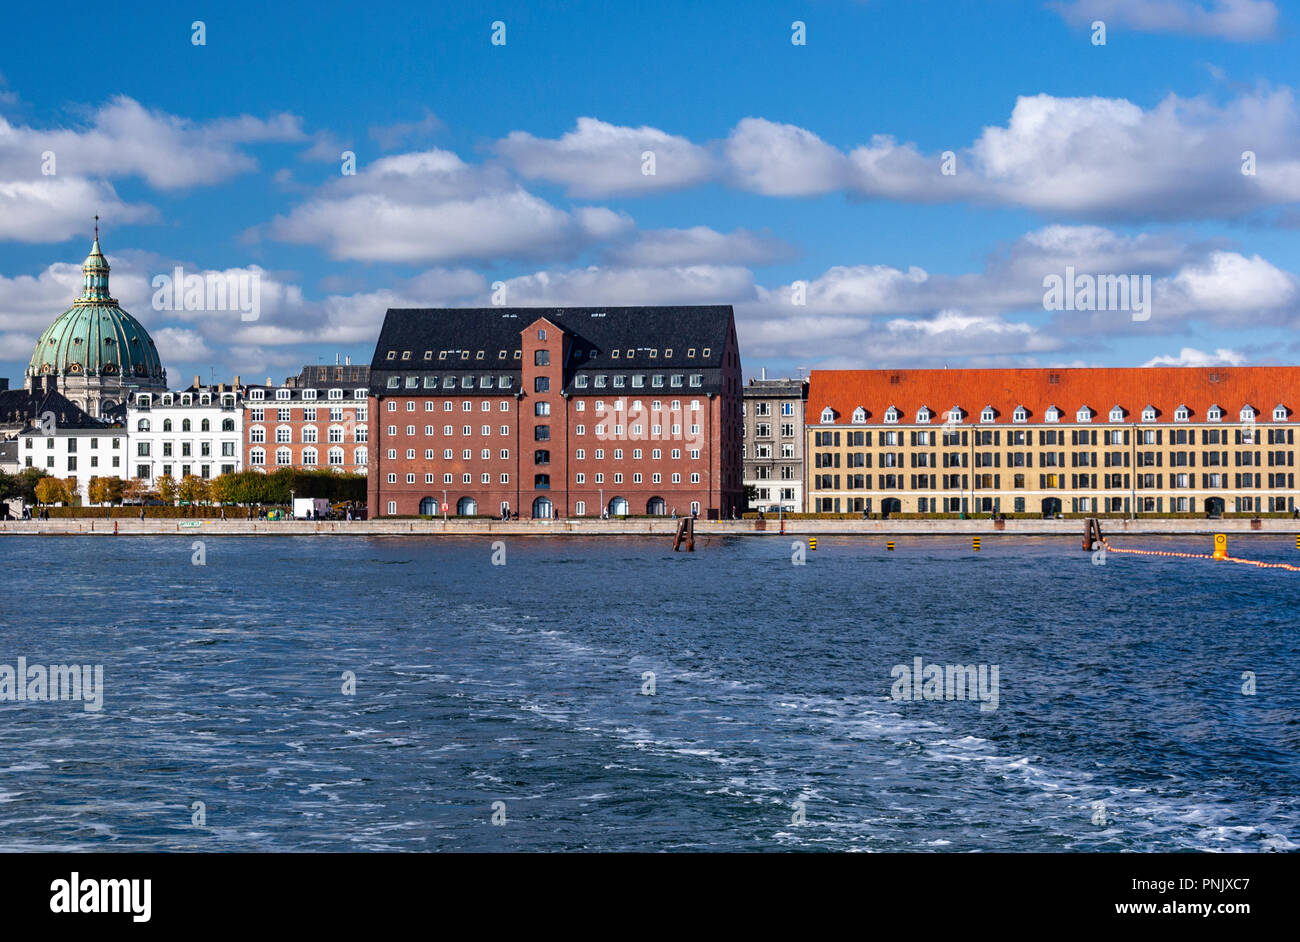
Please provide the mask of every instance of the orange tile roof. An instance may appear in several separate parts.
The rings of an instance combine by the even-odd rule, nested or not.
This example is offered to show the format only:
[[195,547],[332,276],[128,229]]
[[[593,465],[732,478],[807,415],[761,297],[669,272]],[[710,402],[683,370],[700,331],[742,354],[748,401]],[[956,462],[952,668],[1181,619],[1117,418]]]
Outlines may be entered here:
[[1077,410],[1086,405],[1093,411],[1093,422],[1106,423],[1111,408],[1118,404],[1125,410],[1124,421],[1138,421],[1145,406],[1155,406],[1157,423],[1172,423],[1178,406],[1187,405],[1191,422],[1204,422],[1210,405],[1219,405],[1225,422],[1237,422],[1243,405],[1252,405],[1260,422],[1270,422],[1275,405],[1285,404],[1289,415],[1300,406],[1300,366],[1264,367],[1196,367],[1013,369],[815,370],[811,372],[807,414],[809,425],[817,424],[826,405],[837,412],[836,424],[848,424],[856,407],[865,407],[867,425],[881,425],[891,404],[901,412],[898,424],[913,424],[922,405],[931,409],[931,425],[942,425],[953,405],[964,409],[963,422],[978,424],[983,408],[993,405],[996,425],[1011,423],[1015,408],[1025,406],[1029,423],[1041,423],[1048,408],[1054,405],[1061,411],[1061,424],[1075,423]]

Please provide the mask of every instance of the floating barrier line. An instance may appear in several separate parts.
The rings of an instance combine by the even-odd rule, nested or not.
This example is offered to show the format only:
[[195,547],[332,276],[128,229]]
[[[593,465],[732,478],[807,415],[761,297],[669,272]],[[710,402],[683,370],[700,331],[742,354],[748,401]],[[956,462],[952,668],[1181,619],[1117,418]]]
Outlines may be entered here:
[[[1216,559],[1212,554],[1144,550],[1140,549],[1124,549],[1112,547],[1104,537],[1101,542],[1108,552],[1167,557],[1206,559]],[[1228,556],[1224,556],[1222,561],[1255,566],[1259,568],[1275,568],[1289,571],[1300,572],[1300,566],[1284,563],[1271,563]]]

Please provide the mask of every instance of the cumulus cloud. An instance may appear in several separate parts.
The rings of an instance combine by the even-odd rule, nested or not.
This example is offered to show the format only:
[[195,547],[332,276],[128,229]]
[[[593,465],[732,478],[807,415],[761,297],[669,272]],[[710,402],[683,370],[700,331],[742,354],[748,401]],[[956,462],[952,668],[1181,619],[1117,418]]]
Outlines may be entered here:
[[632,225],[630,218],[601,207],[582,207],[565,211],[530,193],[496,168],[468,165],[452,152],[438,149],[383,158],[351,175],[327,183],[310,199],[272,221],[270,235],[284,241],[323,245],[333,257],[357,260],[438,263],[463,259],[556,258],[570,257],[587,246],[627,231]]
[[42,177],[43,152],[55,154],[58,175],[100,178],[139,176],[157,189],[170,190],[217,183],[256,168],[256,159],[241,149],[241,145],[269,141],[294,141],[303,137],[299,118],[285,113],[266,119],[244,116],[199,122],[149,109],[127,96],[117,96],[93,112],[88,127],[46,129],[15,125],[0,117],[0,174],[9,179],[29,179]]
[[797,256],[796,247],[767,233],[756,233],[741,228],[726,234],[704,226],[697,226],[685,229],[666,229],[646,231],[627,244],[612,247],[604,254],[611,263],[632,267],[702,264],[750,264],[763,265]]
[[1162,366],[1177,366],[1198,367],[1222,365],[1235,366],[1244,365],[1248,358],[1243,354],[1228,348],[1219,348],[1210,353],[1189,347],[1183,347],[1177,355],[1162,355],[1153,357],[1141,365],[1145,367]]
[[1067,0],[1049,4],[1073,25],[1086,26],[1099,19],[1109,26],[1120,25],[1147,32],[1161,32],[1214,37],[1237,41],[1265,40],[1276,35],[1279,15],[1273,0],[1145,0]]
[[[557,139],[540,138],[523,131],[514,131],[496,144],[496,150],[521,176],[564,185],[571,196],[591,198],[620,194],[633,195],[685,187],[706,181],[716,173],[715,160],[707,148],[698,146],[686,139],[649,126],[636,128],[614,125],[589,117],[580,117],[574,129]],[[653,154],[653,174],[647,172],[646,151]]]
[[559,305],[588,306],[597,305],[682,304],[727,303],[756,296],[752,273],[746,268],[735,266],[691,265],[685,266],[619,268],[590,267],[564,271],[543,271],[506,280],[507,304],[528,306]]

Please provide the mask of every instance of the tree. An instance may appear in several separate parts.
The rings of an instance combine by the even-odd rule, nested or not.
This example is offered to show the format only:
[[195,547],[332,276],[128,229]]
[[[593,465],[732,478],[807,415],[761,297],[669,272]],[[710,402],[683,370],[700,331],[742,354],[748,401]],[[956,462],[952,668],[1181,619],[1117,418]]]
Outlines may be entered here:
[[111,476],[105,479],[106,498],[109,503],[114,504],[120,504],[123,498],[124,488],[125,483],[119,476]]
[[70,476],[62,481],[63,493],[62,499],[65,505],[72,506],[76,506],[80,504],[79,482],[77,476]]
[[88,497],[91,504],[102,504],[108,502],[108,484],[106,478],[98,477],[92,477],[88,485]]
[[147,485],[141,478],[130,478],[122,483],[121,498],[123,501],[135,503],[143,500],[147,490]]
[[178,497],[179,487],[175,479],[170,475],[161,475],[157,481],[157,489],[161,500],[170,505],[174,503]]
[[182,477],[178,491],[178,495],[181,501],[192,504],[197,500],[198,478],[190,473]]
[[51,477],[45,477],[36,482],[35,495],[37,503],[43,505],[52,504],[63,500],[63,489],[62,484],[58,479]]

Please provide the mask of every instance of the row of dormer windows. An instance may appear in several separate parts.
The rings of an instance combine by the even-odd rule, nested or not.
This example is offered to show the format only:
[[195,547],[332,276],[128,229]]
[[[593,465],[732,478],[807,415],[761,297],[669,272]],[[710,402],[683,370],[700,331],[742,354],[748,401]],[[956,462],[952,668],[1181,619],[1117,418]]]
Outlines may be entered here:
[[[955,406],[945,414],[945,422],[952,424],[961,423],[968,414],[960,406]],[[897,407],[891,405],[883,415],[884,424],[897,424],[904,416]],[[1075,415],[1077,422],[1091,422],[1099,414],[1087,406],[1078,409]],[[1244,422],[1256,421],[1259,411],[1247,403],[1239,412],[1239,419]],[[937,414],[924,406],[916,412],[916,424],[929,424]],[[1059,422],[1064,412],[1053,404],[1044,412],[1044,422]],[[1128,413],[1123,407],[1115,405],[1107,415],[1110,422],[1123,422]],[[994,423],[999,414],[991,405],[981,411],[979,418],[980,423]],[[1153,422],[1157,421],[1158,411],[1153,405],[1148,405],[1141,411],[1141,422]],[[1191,410],[1185,405],[1181,405],[1174,411],[1174,421],[1187,422],[1191,420]],[[1286,421],[1291,410],[1279,403],[1272,411],[1273,421]],[[834,424],[838,414],[829,405],[821,413],[820,424]],[[1215,403],[1206,412],[1206,421],[1222,421],[1223,409]],[[864,424],[868,418],[864,407],[858,406],[851,415],[851,424]],[[1012,422],[1028,422],[1029,414],[1025,406],[1019,406],[1013,411]]]

